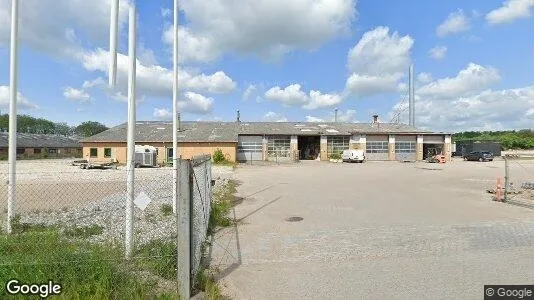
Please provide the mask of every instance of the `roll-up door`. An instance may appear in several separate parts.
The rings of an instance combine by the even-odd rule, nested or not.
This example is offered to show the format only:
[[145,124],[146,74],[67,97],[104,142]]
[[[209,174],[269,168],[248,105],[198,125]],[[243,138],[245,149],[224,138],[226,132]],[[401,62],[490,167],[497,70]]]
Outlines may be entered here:
[[366,160],[389,160],[389,149],[388,145],[389,141],[389,135],[367,135],[366,140]]
[[251,161],[255,161],[262,160],[262,140],[263,140],[262,136],[239,136],[238,139],[237,156],[237,160],[242,162]]

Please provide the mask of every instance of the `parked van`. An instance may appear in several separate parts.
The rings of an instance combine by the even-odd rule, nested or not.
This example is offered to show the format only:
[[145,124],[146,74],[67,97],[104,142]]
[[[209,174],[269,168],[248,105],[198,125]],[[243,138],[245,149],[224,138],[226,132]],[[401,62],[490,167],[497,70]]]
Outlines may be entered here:
[[344,150],[342,154],[342,158],[343,162],[358,162],[363,163],[365,159],[365,153],[363,150],[351,149],[349,150]]

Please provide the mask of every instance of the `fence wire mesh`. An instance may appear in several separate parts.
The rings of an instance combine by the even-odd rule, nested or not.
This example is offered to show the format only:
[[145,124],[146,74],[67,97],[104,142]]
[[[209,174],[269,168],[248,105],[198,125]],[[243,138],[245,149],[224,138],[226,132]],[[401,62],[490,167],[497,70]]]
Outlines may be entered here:
[[[126,192],[126,166],[106,169],[81,169],[70,159],[55,159],[51,160],[17,161],[17,175],[15,213],[12,235],[6,234],[8,170],[7,163],[0,164],[0,220],[2,224],[0,247],[0,281],[5,282],[17,274],[24,274],[24,270],[41,275],[43,283],[50,279],[71,283],[72,279],[65,278],[71,271],[88,269],[88,278],[101,275],[105,277],[112,269],[122,274],[125,268],[124,251]],[[179,284],[177,270],[182,267],[177,265],[179,252],[177,246],[178,226],[176,216],[173,212],[173,168],[169,167],[135,168],[135,191],[133,256],[127,263],[129,285],[138,286],[141,295],[164,292],[175,293]],[[191,268],[189,272],[194,279],[201,267],[202,252],[208,229],[211,206],[211,164],[210,155],[181,161],[190,165],[179,178],[181,188],[191,192],[186,194],[191,207],[190,231],[191,243]],[[125,292],[108,286],[104,298]],[[103,284],[97,280],[86,284],[92,285]],[[5,294],[3,285],[0,289],[0,297]],[[59,274],[55,269],[62,270],[66,275]],[[57,252],[57,255],[49,255],[45,252]]]
[[202,267],[201,263],[205,248],[205,242],[207,237],[210,218],[212,198],[212,188],[211,184],[212,178],[211,161],[210,156],[199,156],[191,160],[191,178],[189,187],[191,192],[191,249],[191,269],[193,281],[195,283],[196,276]]

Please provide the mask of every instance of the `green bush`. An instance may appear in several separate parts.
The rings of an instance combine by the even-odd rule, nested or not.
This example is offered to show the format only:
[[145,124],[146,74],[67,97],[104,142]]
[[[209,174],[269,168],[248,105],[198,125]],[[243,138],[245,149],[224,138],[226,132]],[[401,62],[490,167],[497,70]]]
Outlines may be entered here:
[[218,148],[214,153],[213,156],[213,162],[217,164],[224,163],[226,162],[226,158],[225,158],[224,154],[221,149]]
[[339,153],[333,153],[330,155],[330,159],[333,159],[338,160],[342,158],[341,154]]

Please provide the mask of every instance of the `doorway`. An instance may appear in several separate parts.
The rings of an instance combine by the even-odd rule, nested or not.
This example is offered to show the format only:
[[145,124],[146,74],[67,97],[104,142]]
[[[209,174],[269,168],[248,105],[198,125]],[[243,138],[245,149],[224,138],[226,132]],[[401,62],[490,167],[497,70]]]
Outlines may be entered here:
[[320,136],[298,136],[298,140],[299,160],[318,160],[320,156]]
[[429,158],[439,154],[443,154],[444,146],[443,148],[443,143],[439,143],[441,144],[423,144],[423,160],[425,160]]

